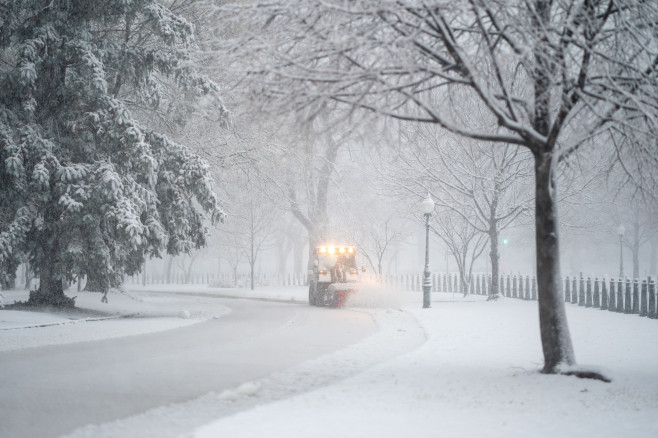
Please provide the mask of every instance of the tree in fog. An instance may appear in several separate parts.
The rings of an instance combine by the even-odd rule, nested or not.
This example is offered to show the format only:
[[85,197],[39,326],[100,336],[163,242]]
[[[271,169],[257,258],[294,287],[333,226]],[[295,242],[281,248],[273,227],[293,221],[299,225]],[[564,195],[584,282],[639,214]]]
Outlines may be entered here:
[[367,264],[381,281],[384,274],[384,262],[391,254],[399,244],[406,240],[409,234],[405,219],[395,207],[391,208],[391,199],[384,199],[380,196],[373,196],[368,200],[361,196],[363,188],[347,187],[345,201],[341,203],[342,220],[338,222],[342,232],[351,244],[355,245],[357,249],[357,260],[363,267]]
[[469,294],[473,267],[476,262],[485,250],[487,246],[487,235],[474,227],[473,223],[476,219],[476,213],[471,205],[467,204],[465,208],[459,210],[447,209],[434,215],[432,230],[445,245],[457,264],[459,275],[459,290],[465,296]]
[[246,190],[245,196],[241,202],[242,206],[236,215],[235,219],[242,222],[242,235],[244,243],[243,250],[244,259],[249,263],[250,274],[250,288],[253,290],[255,286],[254,282],[255,266],[260,254],[266,245],[271,239],[277,213],[271,204],[262,196],[262,192],[258,188],[253,182],[250,175],[248,173],[245,177],[245,182],[244,186]]
[[47,2],[32,0],[2,3],[0,11],[0,123],[0,275],[13,275],[17,257],[24,253],[40,278],[40,288],[30,295],[29,302],[69,306],[75,303],[64,295],[62,283],[92,272],[101,289],[119,284],[124,274],[132,275],[141,269],[146,255],[177,254],[205,245],[207,214],[221,217],[206,163],[188,149],[136,120],[128,105],[154,109],[165,103],[162,84],[169,82],[184,94],[217,96],[218,86],[196,74],[188,61],[194,45],[193,26],[158,1],[140,0],[129,2],[83,1]]
[[[596,2],[536,0],[532,2],[461,0],[447,2],[309,0],[292,3],[273,1],[226,7],[221,16],[245,30],[244,35],[226,48],[235,66],[245,72],[243,85],[253,84],[265,101],[299,109],[325,102],[370,110],[403,120],[436,124],[456,134],[478,140],[526,147],[533,155],[535,174],[535,219],[540,327],[546,374],[559,372],[576,361],[567,324],[560,279],[555,173],[556,163],[585,146],[596,145],[596,138],[632,119],[655,124],[657,108],[655,101],[657,68],[655,29],[658,4],[639,0],[613,0]],[[450,100],[467,98],[496,120],[497,129],[464,123],[463,115]],[[641,155],[645,151],[636,149],[632,153]]]
[[[408,197],[411,192],[418,199],[429,189],[437,204],[437,213],[431,217],[439,231],[438,236],[445,242],[459,269],[462,287],[466,286],[474,259],[468,260],[467,254],[480,255],[483,242],[488,243],[492,277],[490,297],[497,298],[499,294],[498,282],[500,255],[499,251],[500,233],[514,224],[520,216],[531,209],[532,191],[527,189],[532,177],[532,165],[531,156],[518,146],[506,144],[493,148],[488,144],[455,136],[431,125],[422,125],[412,129],[403,130],[396,156],[385,163],[382,173],[400,197]],[[481,240],[479,234],[488,236],[486,241]]]
[[[640,277],[640,255],[642,248],[650,242],[651,238],[655,235],[657,222],[655,218],[656,210],[651,208],[653,205],[642,199],[638,193],[629,193],[626,189],[618,193],[612,205],[608,207],[608,217],[610,221],[608,226],[609,234],[617,234],[617,228],[621,225],[625,227],[625,232],[623,236],[623,245],[631,252],[631,278],[636,279]],[[625,269],[625,275],[629,276],[629,271]]]
[[[331,238],[330,219],[339,201],[330,190],[339,175],[339,152],[343,146],[349,142],[353,133],[350,128],[330,126],[326,119],[319,118],[301,129],[288,119],[274,119],[279,123],[279,127],[273,127],[272,119],[257,129],[260,145],[254,164],[260,187],[274,205],[290,213],[303,227],[308,238],[309,251]],[[311,256],[308,263],[312,263]]]

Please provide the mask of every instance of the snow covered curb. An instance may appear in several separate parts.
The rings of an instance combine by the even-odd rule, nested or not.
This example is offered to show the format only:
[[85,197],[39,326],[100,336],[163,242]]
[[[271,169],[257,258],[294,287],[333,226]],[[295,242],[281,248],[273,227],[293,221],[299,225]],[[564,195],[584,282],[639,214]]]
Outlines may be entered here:
[[29,325],[12,326],[4,327],[0,327],[0,331],[25,329],[32,328],[38,328],[62,325],[73,324],[77,324],[89,322],[103,321],[121,318],[126,318],[135,317],[140,315],[140,313],[133,313],[135,314],[119,315],[103,317],[91,317],[76,319],[47,323],[36,323]]
[[109,423],[84,427],[66,436],[67,438],[146,437],[158,438],[188,436],[195,429],[224,417],[262,405],[270,404],[300,394],[337,383],[356,374],[361,373],[378,364],[418,348],[426,339],[423,329],[410,313],[396,309],[353,309],[371,314],[378,327],[378,331],[364,340],[342,350],[306,362],[296,367],[273,374],[266,378],[251,382],[244,382],[237,387],[218,393],[213,392],[190,402],[156,408],[143,414]]
[[[77,305],[82,308],[107,314],[107,316],[91,317],[62,313],[36,312],[32,311],[0,310],[0,351],[7,351],[28,348],[99,340],[144,334],[184,327],[228,314],[231,310],[213,300],[200,297],[193,298],[168,295],[149,295],[125,293],[109,293],[109,303],[101,303],[101,294],[89,292],[75,292]],[[28,291],[5,291],[5,302],[25,301],[28,297]]]

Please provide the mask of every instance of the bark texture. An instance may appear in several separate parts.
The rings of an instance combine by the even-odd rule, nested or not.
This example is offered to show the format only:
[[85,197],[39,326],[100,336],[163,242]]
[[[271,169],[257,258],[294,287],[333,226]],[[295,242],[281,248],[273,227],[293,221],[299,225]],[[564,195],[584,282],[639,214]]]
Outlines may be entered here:
[[567,321],[562,286],[560,278],[558,232],[557,221],[557,208],[555,200],[555,183],[554,179],[552,154],[537,154],[535,158],[536,224],[537,274],[540,330],[543,352],[545,361],[543,372],[548,373],[558,373],[560,365],[575,365],[575,357]]

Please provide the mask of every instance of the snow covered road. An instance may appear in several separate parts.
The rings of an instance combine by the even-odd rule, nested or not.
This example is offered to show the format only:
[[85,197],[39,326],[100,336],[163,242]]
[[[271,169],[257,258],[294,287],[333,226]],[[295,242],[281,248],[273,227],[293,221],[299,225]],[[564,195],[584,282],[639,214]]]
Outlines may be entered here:
[[232,312],[219,318],[167,331],[98,341],[39,347],[0,353],[0,417],[0,437],[55,437],[85,425],[104,423],[137,414],[159,406],[188,401],[211,391],[220,392],[294,366],[310,359],[339,350],[374,333],[377,328],[369,314],[347,310],[314,308],[306,305],[250,300],[215,298],[217,305],[229,307]]

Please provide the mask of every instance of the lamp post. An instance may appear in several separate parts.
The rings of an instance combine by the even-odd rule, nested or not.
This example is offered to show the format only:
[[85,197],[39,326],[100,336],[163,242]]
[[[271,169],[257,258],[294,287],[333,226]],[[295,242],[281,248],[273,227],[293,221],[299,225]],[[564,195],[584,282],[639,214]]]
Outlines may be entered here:
[[423,290],[423,308],[430,308],[430,297],[431,285],[429,265],[429,220],[434,208],[435,204],[428,191],[427,197],[421,202],[421,208],[426,220],[426,229],[425,262],[423,284],[422,286]]
[[625,232],[625,227],[621,224],[620,224],[617,230],[617,234],[619,235],[620,239],[620,275],[619,273],[620,278],[623,278],[623,236]]

